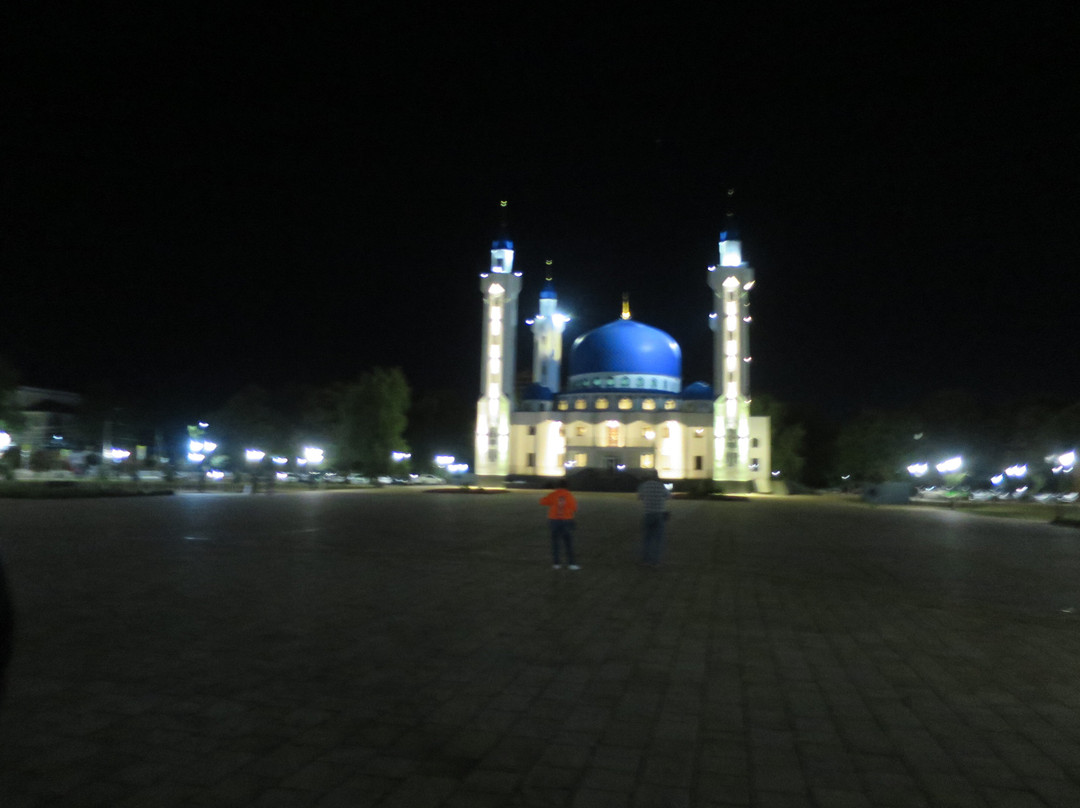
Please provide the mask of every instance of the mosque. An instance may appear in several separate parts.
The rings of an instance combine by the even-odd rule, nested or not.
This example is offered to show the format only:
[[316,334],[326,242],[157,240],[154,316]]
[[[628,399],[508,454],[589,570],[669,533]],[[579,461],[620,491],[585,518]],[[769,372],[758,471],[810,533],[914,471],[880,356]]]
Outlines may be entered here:
[[483,303],[481,390],[477,408],[475,470],[482,479],[499,480],[510,474],[557,478],[575,469],[654,470],[665,481],[713,480],[725,491],[771,492],[770,418],[750,415],[749,293],[754,284],[754,270],[743,260],[739,238],[730,213],[720,237],[718,265],[708,267],[706,278],[715,305],[709,324],[713,332],[713,379],[683,385],[681,347],[668,333],[632,319],[625,297],[621,317],[579,336],[570,347],[565,389],[562,383],[563,332],[568,318],[558,311],[556,289],[549,277],[539,295],[539,313],[524,322],[533,330],[532,382],[515,401],[516,343],[522,272],[513,270],[514,243],[504,236],[492,242],[490,269],[479,276]]

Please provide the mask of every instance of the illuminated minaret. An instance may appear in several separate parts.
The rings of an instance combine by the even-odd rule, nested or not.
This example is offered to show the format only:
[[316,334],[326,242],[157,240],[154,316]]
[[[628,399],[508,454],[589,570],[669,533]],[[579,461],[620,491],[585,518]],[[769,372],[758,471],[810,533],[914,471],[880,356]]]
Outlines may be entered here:
[[483,296],[483,325],[480,398],[478,402],[475,453],[475,470],[478,475],[505,476],[509,468],[510,415],[514,384],[516,345],[517,301],[521,286],[521,273],[513,270],[514,249],[506,231],[505,211],[507,204],[504,200],[500,204],[503,213],[502,232],[492,244],[490,270],[480,274],[480,290]]
[[553,393],[559,392],[562,345],[562,335],[569,318],[557,311],[557,296],[552,280],[550,267],[552,262],[547,260],[548,274],[539,298],[539,313],[526,322],[531,325],[534,337],[533,381],[548,388]]
[[710,316],[714,339],[714,391],[717,397],[714,404],[714,457],[713,480],[746,483],[752,476],[750,466],[750,405],[749,368],[751,359],[749,351],[749,292],[754,283],[754,271],[742,258],[739,236],[736,230],[734,217],[729,208],[719,242],[719,265],[708,269],[708,282],[714,293],[714,311]]

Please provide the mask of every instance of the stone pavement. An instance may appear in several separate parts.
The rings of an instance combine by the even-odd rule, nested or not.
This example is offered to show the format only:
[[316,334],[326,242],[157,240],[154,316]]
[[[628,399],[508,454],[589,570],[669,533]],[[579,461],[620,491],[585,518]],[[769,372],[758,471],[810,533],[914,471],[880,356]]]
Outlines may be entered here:
[[425,808],[439,806],[820,806],[986,806],[1075,808],[1080,802],[1080,615],[1065,611],[1080,605],[1080,532],[919,507],[880,507],[799,497],[718,503],[675,501],[665,562],[657,572],[636,565],[638,512],[629,495],[582,494],[578,542],[582,571],[552,571],[538,492],[477,496],[394,490],[249,496],[212,494],[124,500],[0,501],[0,543],[17,603],[18,637],[7,702],[0,708],[0,806],[261,806]]

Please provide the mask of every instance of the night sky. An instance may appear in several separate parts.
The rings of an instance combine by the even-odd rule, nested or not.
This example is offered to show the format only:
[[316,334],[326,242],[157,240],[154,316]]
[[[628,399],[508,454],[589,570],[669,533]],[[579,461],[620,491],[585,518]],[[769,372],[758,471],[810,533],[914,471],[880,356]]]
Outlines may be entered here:
[[[668,331],[684,348],[684,383],[707,378],[711,368],[707,277],[732,187],[745,258],[754,266],[753,390],[834,413],[908,404],[937,389],[963,387],[998,401],[1037,393],[1080,398],[1080,353],[1075,348],[1080,214],[1074,4],[915,13],[911,3],[876,3],[779,13],[758,4],[672,3],[647,10],[507,3],[491,15],[350,3],[322,13],[233,4],[231,12],[145,11],[107,17],[42,3],[4,14],[2,70],[0,256],[3,268],[0,350],[28,384],[80,391],[98,380],[193,418],[250,382],[268,387],[349,379],[374,365],[401,366],[417,392],[450,388],[470,402],[478,395],[481,298],[476,274],[486,268],[503,198],[525,285],[519,312],[532,315],[550,258],[562,308],[573,316],[566,341],[617,317],[626,291],[636,319]],[[525,368],[532,338],[522,325],[518,345]]]

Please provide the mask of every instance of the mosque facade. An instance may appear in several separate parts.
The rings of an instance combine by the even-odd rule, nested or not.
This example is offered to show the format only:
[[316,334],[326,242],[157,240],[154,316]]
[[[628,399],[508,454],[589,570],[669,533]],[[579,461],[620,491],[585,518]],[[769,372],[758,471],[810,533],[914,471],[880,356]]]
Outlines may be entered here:
[[706,280],[714,305],[709,321],[713,334],[713,379],[683,384],[681,347],[668,333],[634,320],[624,299],[622,317],[579,336],[570,347],[565,375],[563,371],[563,334],[568,318],[559,312],[555,286],[549,277],[539,295],[538,313],[526,321],[533,334],[532,383],[515,398],[516,344],[522,273],[514,269],[514,243],[504,236],[492,244],[490,269],[480,275],[483,312],[480,398],[477,406],[475,468],[481,478],[491,480],[513,475],[558,478],[576,469],[653,470],[664,481],[713,480],[726,491],[771,492],[770,418],[750,415],[749,293],[754,284],[754,270],[743,260],[740,241],[730,216],[720,237],[718,264],[707,269]]

